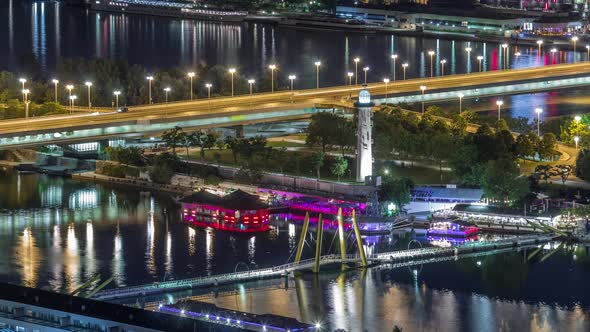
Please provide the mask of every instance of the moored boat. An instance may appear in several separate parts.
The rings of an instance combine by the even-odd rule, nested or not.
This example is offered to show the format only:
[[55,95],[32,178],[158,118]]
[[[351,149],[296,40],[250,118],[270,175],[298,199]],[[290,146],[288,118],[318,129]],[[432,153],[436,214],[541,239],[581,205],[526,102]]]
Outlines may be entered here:
[[474,224],[467,222],[459,220],[443,220],[430,223],[430,225],[427,231],[427,235],[430,236],[458,237],[469,237],[478,234],[478,228]]

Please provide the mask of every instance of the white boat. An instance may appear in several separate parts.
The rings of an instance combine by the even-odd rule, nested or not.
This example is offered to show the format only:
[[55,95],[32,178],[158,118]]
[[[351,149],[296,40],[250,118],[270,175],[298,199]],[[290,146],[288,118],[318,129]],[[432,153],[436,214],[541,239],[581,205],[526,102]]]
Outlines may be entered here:
[[149,0],[97,0],[89,2],[91,10],[136,14],[159,16],[174,17],[201,20],[225,22],[242,22],[247,16],[247,12],[234,11],[211,8],[196,5],[189,3]]

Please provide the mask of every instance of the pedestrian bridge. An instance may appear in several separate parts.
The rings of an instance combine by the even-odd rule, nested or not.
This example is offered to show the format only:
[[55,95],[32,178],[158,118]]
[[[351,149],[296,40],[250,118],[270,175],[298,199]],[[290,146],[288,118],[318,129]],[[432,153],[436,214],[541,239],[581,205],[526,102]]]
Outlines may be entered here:
[[[178,280],[106,290],[98,293],[93,298],[106,301],[112,300],[139,297],[150,295],[228,284],[276,277],[287,276],[292,272],[313,269],[315,258],[293,263],[262,269]],[[380,253],[367,256],[367,260],[374,266],[379,265],[390,264],[395,267],[408,266],[452,259],[464,255],[488,253],[504,249],[533,246],[551,241],[559,237],[553,234],[545,235],[539,235],[507,238],[499,241],[475,242],[455,247],[444,248],[434,247]],[[360,255],[350,254],[343,259],[340,255],[325,255],[320,257],[320,265],[349,264],[355,264],[361,261]]]

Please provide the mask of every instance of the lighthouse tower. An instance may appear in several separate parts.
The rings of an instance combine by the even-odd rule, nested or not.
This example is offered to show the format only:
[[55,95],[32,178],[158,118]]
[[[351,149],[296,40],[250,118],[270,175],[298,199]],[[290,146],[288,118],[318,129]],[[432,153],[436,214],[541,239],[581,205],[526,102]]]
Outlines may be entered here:
[[372,164],[373,160],[372,151],[372,108],[371,95],[366,89],[366,84],[363,90],[360,91],[358,101],[355,105],[358,110],[357,123],[357,144],[356,151],[357,157],[356,180],[360,182],[364,182],[366,177],[372,175]]

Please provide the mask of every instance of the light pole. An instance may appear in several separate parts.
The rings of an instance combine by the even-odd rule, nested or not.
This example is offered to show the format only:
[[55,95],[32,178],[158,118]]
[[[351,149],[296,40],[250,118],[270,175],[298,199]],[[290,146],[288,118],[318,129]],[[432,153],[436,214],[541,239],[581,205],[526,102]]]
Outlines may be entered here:
[[290,86],[292,92],[294,89],[294,80],[296,79],[296,75],[292,74],[288,76],[288,78],[290,81]]
[[22,85],[22,90],[26,89],[25,88],[25,83],[28,81],[24,78],[20,78],[19,81]]
[[555,48],[553,48],[550,50],[553,62],[557,62],[555,61],[556,59],[556,54],[558,50]]
[[441,76],[444,76],[444,68],[447,61],[446,59],[443,59],[440,61],[441,65]]
[[364,66],[366,67],[363,67],[364,75],[364,84],[367,84],[367,74],[370,68],[368,66]]
[[276,65],[274,64],[269,65],[269,67],[271,71],[271,92],[274,92],[274,72],[276,69]]
[[253,85],[255,82],[255,80],[254,79],[250,79],[247,81],[249,85],[249,90],[251,97],[253,93]]
[[406,70],[409,65],[408,63],[404,63],[402,64],[403,72],[403,80],[406,80]]
[[93,83],[88,81],[84,83],[87,87],[88,97],[88,109],[92,108],[91,107],[91,88],[93,84]]
[[148,99],[149,97],[148,103],[151,104],[153,103],[152,96],[152,82],[154,78],[153,76],[149,76],[145,78],[148,80],[148,95],[149,93]]
[[424,99],[425,91],[427,88],[426,86],[422,85],[421,84],[420,89],[422,93],[421,104],[421,111],[423,115],[424,113]]
[[190,82],[190,100],[193,100],[193,78],[195,77],[195,73],[193,72],[189,72],[188,75]]
[[231,68],[230,67],[229,72],[231,76],[231,95],[233,98],[234,94],[234,74],[236,73],[236,69],[235,68]]
[[355,57],[353,60],[355,64],[355,85],[358,85],[358,63],[360,62],[360,58],[359,57]]
[[498,108],[498,122],[501,118],[501,106],[503,105],[503,101],[502,100],[498,100],[497,99],[496,104]]
[[168,102],[168,95],[171,90],[171,88],[170,87],[166,87],[163,89],[165,92],[165,104],[169,103]]
[[471,47],[466,47],[465,50],[467,53],[467,73],[470,73],[471,71],[471,58],[470,56],[472,49]]
[[590,45],[586,45],[587,55],[587,61],[590,61]]
[[396,80],[396,61],[398,57],[398,55],[397,54],[393,54],[392,53],[391,58],[393,61],[393,82],[397,81]]
[[316,61],[314,64],[316,68],[316,87],[318,90],[320,86],[319,81],[319,69],[321,65],[321,63],[320,61]]
[[208,99],[212,98],[211,97],[211,90],[212,84],[210,83],[206,83],[205,86],[207,88],[208,92]]
[[578,144],[580,139],[579,136],[575,136],[574,139],[576,151],[578,148]]
[[70,108],[72,107],[71,105],[71,101],[72,91],[74,87],[72,84],[68,84],[67,86],[66,84],[66,88],[68,91],[68,98],[70,101]]
[[433,57],[435,54],[436,53],[432,50],[428,51],[428,53],[430,57],[430,74],[431,74],[430,76],[432,79],[433,75]]
[[503,51],[502,55],[503,59],[503,65],[504,69],[508,69],[508,58],[507,60],[508,54],[508,45],[507,43],[503,43],[501,46]]
[[517,52],[514,54],[516,58],[515,59],[515,64],[519,63],[518,62],[518,59],[521,54],[520,52]]
[[481,56],[477,56],[477,59],[479,63],[479,72],[482,72],[482,64],[483,56],[479,55]]
[[388,78],[384,78],[383,81],[385,85],[385,99],[387,99],[388,88],[388,84],[390,81],[390,79]]
[[73,112],[73,110],[75,103],[75,99],[76,101],[77,97],[76,95],[73,95],[69,97],[70,101],[70,114],[74,113]]
[[349,82],[349,98],[351,98],[352,82],[352,77],[355,75],[351,72],[348,72],[347,74]]
[[576,60],[576,43],[578,40],[579,39],[578,36],[573,36],[571,39],[573,43],[573,61],[575,64]]
[[30,92],[30,90],[28,89],[23,89],[22,91],[23,97],[23,101],[25,105],[25,118],[28,119],[29,115],[29,103],[28,96]]
[[464,94],[463,93],[459,93],[458,95],[459,101],[459,114],[463,113],[462,112],[462,99],[464,98]]
[[538,46],[538,57],[542,56],[541,55],[541,48],[543,44],[543,40],[537,40],[536,42]]
[[536,108],[535,111],[537,115],[537,134],[539,138],[540,136],[540,116],[543,111],[541,108]]
[[116,98],[116,102],[115,107],[116,105],[116,110],[120,109],[119,108],[118,105],[119,107],[119,95],[122,93],[118,90],[117,90],[113,92],[115,93],[114,94]]
[[59,80],[55,79],[53,79],[52,82],[54,85],[54,93],[55,103],[58,103],[58,91],[57,93],[58,88]]

